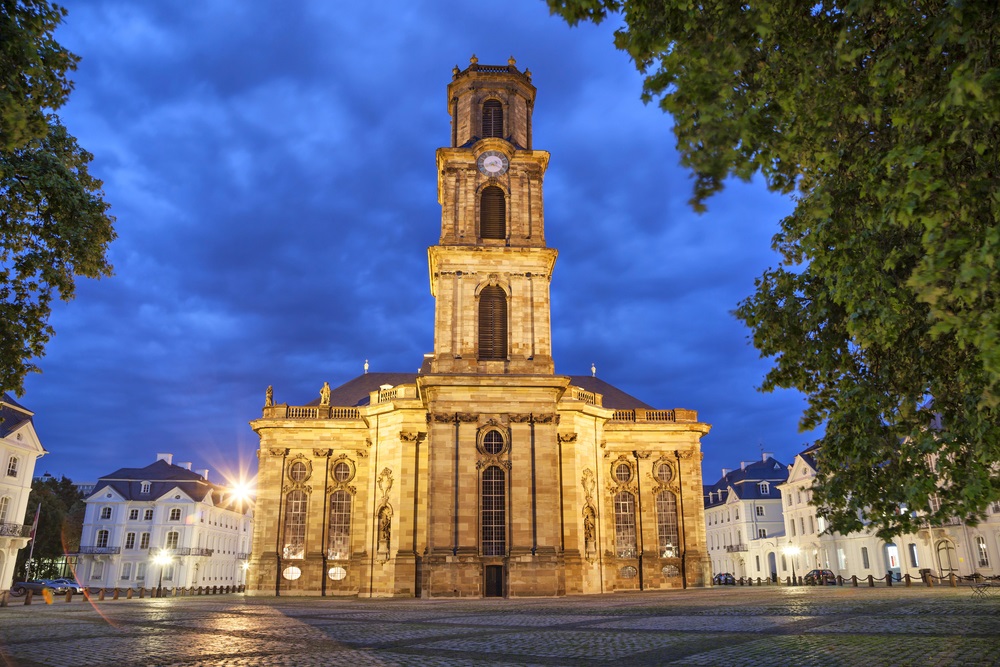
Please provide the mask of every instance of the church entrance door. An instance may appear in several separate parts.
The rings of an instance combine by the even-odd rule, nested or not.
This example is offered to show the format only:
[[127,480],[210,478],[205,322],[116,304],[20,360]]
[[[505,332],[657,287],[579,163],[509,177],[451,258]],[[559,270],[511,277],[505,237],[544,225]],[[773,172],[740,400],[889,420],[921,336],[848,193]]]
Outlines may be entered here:
[[485,568],[485,597],[503,597],[503,565],[487,565]]

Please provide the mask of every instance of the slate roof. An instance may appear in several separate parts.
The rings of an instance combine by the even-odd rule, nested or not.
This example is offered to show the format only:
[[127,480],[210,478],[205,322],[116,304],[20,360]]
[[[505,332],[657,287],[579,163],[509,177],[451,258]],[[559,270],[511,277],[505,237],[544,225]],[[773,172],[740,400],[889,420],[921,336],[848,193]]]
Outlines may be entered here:
[[[787,466],[770,457],[766,460],[756,461],[743,467],[732,470],[718,480],[715,484],[704,486],[704,500],[706,509],[725,504],[728,498],[727,490],[731,487],[739,500],[772,499],[781,497],[780,491],[775,485],[787,480],[789,471]],[[757,484],[762,481],[770,482],[770,489],[768,494],[761,494]],[[715,496],[710,496],[711,491]]]
[[[154,501],[174,488],[178,488],[194,500],[200,502],[213,493],[215,502],[220,502],[223,488],[210,483],[200,475],[183,467],[170,464],[163,460],[159,460],[143,468],[122,468],[100,478],[94,488],[93,495],[109,487],[128,500],[139,500]],[[141,494],[141,485],[143,481],[151,483],[149,493]]]
[[[378,390],[381,385],[395,386],[415,383],[418,373],[404,373],[372,372],[358,376],[339,386],[331,389],[330,404],[334,406],[365,406],[369,404],[370,393]],[[614,410],[653,409],[650,405],[598,378],[584,375],[570,376],[571,384],[590,392],[603,394],[603,407]],[[306,405],[313,406],[319,405],[319,396]]]
[[31,412],[18,403],[7,393],[2,393],[2,404],[0,404],[0,437],[5,437],[19,428],[26,423],[32,423],[32,417]]

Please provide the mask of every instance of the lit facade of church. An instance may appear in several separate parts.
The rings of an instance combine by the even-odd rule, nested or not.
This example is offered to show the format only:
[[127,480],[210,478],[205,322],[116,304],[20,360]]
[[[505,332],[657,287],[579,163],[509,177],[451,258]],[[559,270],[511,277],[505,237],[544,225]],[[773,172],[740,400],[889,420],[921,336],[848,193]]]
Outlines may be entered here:
[[435,299],[434,351],[426,355],[420,373],[366,373],[332,389],[325,383],[318,399],[307,405],[274,404],[270,387],[262,417],[250,423],[260,438],[256,523],[247,585],[249,594],[400,596],[423,597],[550,596],[707,585],[710,569],[705,537],[700,440],[710,429],[691,409],[656,409],[594,377],[556,375],[551,351],[550,288],[557,252],[545,244],[542,185],[549,153],[533,149],[532,122],[535,94],[529,71],[518,71],[512,58],[507,66],[480,66],[474,58],[466,70],[455,69],[448,93],[452,145],[437,151],[438,197],[442,210],[440,241],[428,251],[431,291]]

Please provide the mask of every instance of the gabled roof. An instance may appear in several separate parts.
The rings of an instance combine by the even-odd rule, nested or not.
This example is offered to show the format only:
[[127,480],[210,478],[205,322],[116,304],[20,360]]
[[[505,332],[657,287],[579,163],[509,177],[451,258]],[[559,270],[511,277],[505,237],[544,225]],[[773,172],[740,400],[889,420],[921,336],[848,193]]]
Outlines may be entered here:
[[[776,486],[788,478],[788,467],[772,457],[751,463],[740,468],[729,471],[714,484],[704,487],[704,502],[706,508],[715,507],[726,503],[732,493],[740,500],[771,499],[780,498],[780,491]],[[763,494],[760,490],[759,482],[768,482],[770,486],[768,494]]]
[[[383,385],[395,386],[415,383],[418,373],[404,373],[372,372],[358,376],[339,386],[331,389],[330,404],[334,406],[356,407],[369,405],[370,394],[378,390]],[[603,396],[603,407],[615,410],[644,409],[653,409],[651,406],[599,378],[583,375],[569,376],[572,385]],[[319,405],[319,396],[305,405],[314,406]]]
[[[92,496],[109,487],[128,500],[147,500],[151,502],[177,488],[197,502],[201,501],[218,488],[199,475],[182,467],[170,464],[163,460],[158,460],[143,468],[122,468],[100,478],[95,486]],[[141,493],[142,482],[150,482],[149,493]]]
[[32,417],[33,413],[18,403],[7,393],[3,393],[0,399],[0,437],[5,437],[20,428],[26,423],[33,425]]

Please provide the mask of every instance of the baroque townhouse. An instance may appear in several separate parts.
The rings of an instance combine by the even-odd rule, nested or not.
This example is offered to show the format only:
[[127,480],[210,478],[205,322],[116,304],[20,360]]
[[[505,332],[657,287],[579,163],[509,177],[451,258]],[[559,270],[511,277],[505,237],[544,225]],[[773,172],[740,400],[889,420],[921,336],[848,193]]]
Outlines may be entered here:
[[739,578],[764,576],[759,556],[749,555],[750,545],[781,534],[783,530],[781,493],[779,486],[786,479],[788,471],[786,466],[772,458],[771,453],[764,453],[760,461],[742,461],[739,469],[731,470],[723,469],[723,476],[713,485],[705,487],[705,500],[706,536],[713,574],[730,573]]
[[40,443],[33,425],[33,413],[19,404],[8,394],[4,393],[0,398],[0,477],[0,591],[8,591],[12,582],[17,552],[28,545],[31,526],[35,516],[34,507],[28,505],[36,459],[47,453]]
[[[157,461],[143,468],[123,468],[100,478],[87,500],[77,571],[80,582],[90,587],[151,588],[161,584],[165,587],[238,586],[245,583],[245,564],[248,560],[253,531],[253,515],[248,505],[228,488],[208,482],[208,470],[192,471],[190,463],[172,464],[172,454],[157,454]],[[169,556],[171,560],[161,564],[153,561],[158,555]]]
[[883,541],[871,531],[860,531],[846,535],[826,531],[827,526],[811,503],[813,482],[817,474],[816,446],[799,453],[790,467],[787,481],[779,486],[784,502],[784,535],[752,545],[751,554],[767,559],[774,558],[778,564],[777,572],[780,577],[801,576],[813,569],[829,569],[836,575],[864,578],[868,576],[883,577],[890,571],[897,578],[907,574],[918,579],[923,570],[941,578],[951,574],[993,576],[1000,574],[1000,501],[991,505],[984,520],[975,527],[957,519],[942,527],[927,526],[912,534],[898,536],[890,542]]

